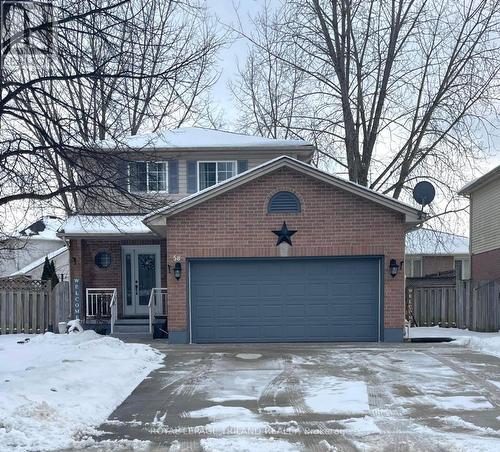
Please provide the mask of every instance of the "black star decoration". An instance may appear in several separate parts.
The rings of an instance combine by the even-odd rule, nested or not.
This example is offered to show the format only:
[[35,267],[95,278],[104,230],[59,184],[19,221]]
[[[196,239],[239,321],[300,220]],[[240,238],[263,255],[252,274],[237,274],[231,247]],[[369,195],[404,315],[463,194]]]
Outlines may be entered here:
[[298,231],[294,230],[288,230],[287,226],[285,221],[282,226],[281,230],[273,230],[272,232],[278,236],[278,239],[276,245],[277,246],[284,242],[289,243],[287,244],[292,245],[291,236],[295,234]]

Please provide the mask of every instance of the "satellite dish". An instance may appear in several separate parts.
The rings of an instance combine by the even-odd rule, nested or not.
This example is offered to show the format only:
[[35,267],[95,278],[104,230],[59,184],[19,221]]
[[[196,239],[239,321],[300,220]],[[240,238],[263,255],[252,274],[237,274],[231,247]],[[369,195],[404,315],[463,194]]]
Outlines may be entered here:
[[434,200],[435,194],[435,190],[434,185],[427,181],[422,181],[417,183],[413,190],[413,197],[415,201],[423,207],[429,204]]

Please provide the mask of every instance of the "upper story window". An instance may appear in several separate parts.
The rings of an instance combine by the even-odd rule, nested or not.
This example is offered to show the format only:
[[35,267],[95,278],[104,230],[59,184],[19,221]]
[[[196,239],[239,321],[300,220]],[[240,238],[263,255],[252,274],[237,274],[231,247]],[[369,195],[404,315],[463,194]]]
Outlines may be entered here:
[[268,213],[300,213],[301,209],[300,201],[297,196],[293,193],[288,191],[281,191],[272,196],[268,204]]
[[200,161],[198,164],[198,189],[201,190],[214,185],[234,176],[237,174],[237,161]]
[[137,193],[142,192],[167,192],[168,188],[168,162],[132,162],[128,164],[129,186],[129,191]]

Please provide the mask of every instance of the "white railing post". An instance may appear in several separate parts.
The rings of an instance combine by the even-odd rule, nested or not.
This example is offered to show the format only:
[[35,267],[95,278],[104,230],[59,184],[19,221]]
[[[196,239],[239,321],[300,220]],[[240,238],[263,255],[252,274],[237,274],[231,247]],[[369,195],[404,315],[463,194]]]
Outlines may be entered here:
[[[153,315],[164,312],[163,311],[163,297],[167,292],[167,288],[152,288],[151,293],[149,299],[148,307],[149,317],[149,331],[151,335],[153,332]],[[160,296],[160,304],[157,303],[156,297],[159,292]],[[158,305],[160,306],[158,309]],[[154,314],[153,314],[153,310],[154,310]]]
[[117,317],[117,290],[115,289],[114,288],[112,297],[110,303],[110,309],[111,313],[110,326],[111,334],[115,333],[114,332],[114,325],[116,321]]

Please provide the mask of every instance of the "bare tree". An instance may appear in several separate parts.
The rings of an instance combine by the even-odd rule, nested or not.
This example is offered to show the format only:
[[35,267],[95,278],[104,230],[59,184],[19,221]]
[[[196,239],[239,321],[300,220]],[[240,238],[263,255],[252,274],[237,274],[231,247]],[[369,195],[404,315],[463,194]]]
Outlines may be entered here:
[[[281,45],[270,47],[258,35],[248,36],[253,45],[248,64],[257,58],[302,72],[301,92],[305,92],[304,102],[309,102],[318,132],[331,138],[321,150],[335,158],[337,168],[345,168],[351,180],[397,198],[406,199],[409,191],[420,177],[430,178],[436,183],[442,195],[452,199],[456,190],[466,179],[466,175],[485,151],[484,134],[489,116],[494,110],[498,91],[500,2],[496,0],[461,1],[413,0],[305,0],[284,2],[279,20],[260,21],[261,25]],[[245,71],[238,87],[237,96],[247,91],[258,97],[257,104],[264,104],[273,98],[265,89],[265,82]],[[301,136],[309,130],[299,121],[301,114],[293,111],[295,132]],[[268,112],[259,111],[253,119],[254,124],[265,122],[263,116],[271,118]],[[465,207],[454,198],[447,210],[460,210]],[[290,99],[295,87],[285,84],[279,87],[286,90]]]
[[79,199],[91,199],[102,204],[140,211],[155,206],[153,199],[127,192],[126,166],[131,154],[123,148],[104,151],[98,143],[105,138],[119,143],[124,135],[135,134],[142,129],[154,130],[164,126],[177,126],[186,121],[195,121],[206,106],[203,99],[215,80],[214,61],[217,51],[224,41],[207,19],[203,9],[189,2],[131,0],[64,0],[48,12],[44,10],[28,22],[16,23],[8,2],[2,2],[3,14],[1,50],[0,149],[0,209],[4,210],[0,233],[9,228],[8,215],[15,203],[21,210],[51,203],[69,212],[79,210]]

